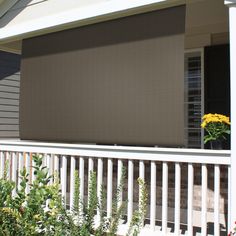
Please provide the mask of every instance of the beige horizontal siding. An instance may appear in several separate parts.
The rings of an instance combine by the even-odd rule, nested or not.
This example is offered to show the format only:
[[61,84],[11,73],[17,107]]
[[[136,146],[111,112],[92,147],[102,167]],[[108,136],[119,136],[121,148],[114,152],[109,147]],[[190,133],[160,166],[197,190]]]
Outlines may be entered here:
[[1,105],[10,105],[19,106],[19,100],[17,99],[9,99],[1,98]]
[[18,112],[19,111],[19,107],[17,106],[4,105],[0,105],[0,111],[13,111]]
[[20,81],[12,79],[5,79],[1,81],[0,84],[2,86],[7,86],[18,87],[18,89],[20,85]]
[[19,99],[19,93],[15,93],[3,92],[0,91],[0,100],[2,98],[7,99],[5,98],[15,99]]
[[1,118],[0,119],[0,125],[7,124],[5,125],[10,125],[10,124],[14,125],[18,125],[19,123],[19,119],[17,117],[13,118],[15,117],[11,118],[10,117],[4,118],[5,117]]
[[3,131],[17,131],[18,129],[18,125],[8,124],[1,125],[0,123],[0,130]]
[[11,138],[18,138],[19,136],[19,131],[1,131],[0,134],[0,139]]
[[14,112],[0,111],[0,118],[17,118],[18,120],[19,114],[18,112]]
[[19,93],[19,87],[17,86],[1,85],[0,83],[0,91],[8,92],[13,93]]

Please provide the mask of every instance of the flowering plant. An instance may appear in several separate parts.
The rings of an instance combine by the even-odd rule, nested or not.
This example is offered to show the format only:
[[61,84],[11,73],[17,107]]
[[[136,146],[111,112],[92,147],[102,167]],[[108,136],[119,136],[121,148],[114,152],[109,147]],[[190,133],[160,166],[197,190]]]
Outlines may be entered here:
[[229,117],[219,114],[214,114],[208,113],[210,114],[205,114],[202,118],[202,120],[201,127],[205,129],[207,133],[208,134],[204,136],[204,143],[215,140],[226,139],[225,135],[228,134],[230,134],[230,122]]

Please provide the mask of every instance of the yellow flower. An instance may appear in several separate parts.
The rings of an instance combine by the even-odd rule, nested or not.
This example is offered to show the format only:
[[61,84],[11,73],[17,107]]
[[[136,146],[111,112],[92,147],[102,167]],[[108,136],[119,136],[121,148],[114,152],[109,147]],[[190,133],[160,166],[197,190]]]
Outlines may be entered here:
[[206,143],[212,140],[225,139],[227,134],[229,135],[230,133],[230,121],[229,117],[226,116],[221,114],[216,114],[218,113],[213,114],[209,113],[210,114],[205,114],[202,118],[202,120],[201,127],[206,130],[206,134],[204,137],[204,143]]
[[205,128],[205,127],[207,123],[204,121],[203,123],[202,121],[201,127],[204,128]]
[[201,127],[204,128],[205,128],[207,124],[212,123],[224,123],[228,125],[232,125],[231,124],[229,119],[230,118],[224,115],[218,114],[217,113],[213,114],[209,113],[210,114],[205,114],[202,118],[203,121],[202,122]]

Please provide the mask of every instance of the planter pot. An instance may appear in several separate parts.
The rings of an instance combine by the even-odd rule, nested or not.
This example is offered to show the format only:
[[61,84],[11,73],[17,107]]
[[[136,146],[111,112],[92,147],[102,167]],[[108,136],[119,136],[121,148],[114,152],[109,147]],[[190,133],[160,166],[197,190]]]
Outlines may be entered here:
[[221,140],[213,140],[211,141],[210,142],[210,148],[214,150],[222,150],[222,144]]

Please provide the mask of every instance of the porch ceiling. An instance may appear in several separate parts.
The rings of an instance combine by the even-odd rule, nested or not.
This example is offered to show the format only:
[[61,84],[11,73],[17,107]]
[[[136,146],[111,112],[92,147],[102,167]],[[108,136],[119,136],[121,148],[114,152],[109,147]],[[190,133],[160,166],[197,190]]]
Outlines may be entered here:
[[[48,1],[42,0],[21,0],[16,3],[8,12],[1,17],[0,13],[0,44],[2,44],[20,40],[27,38],[52,32],[59,31],[76,27],[126,16],[168,7],[176,5],[184,4],[186,0],[118,0],[85,0],[81,1],[73,0],[52,0]],[[20,52],[20,46],[16,49]]]

